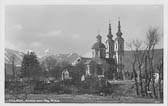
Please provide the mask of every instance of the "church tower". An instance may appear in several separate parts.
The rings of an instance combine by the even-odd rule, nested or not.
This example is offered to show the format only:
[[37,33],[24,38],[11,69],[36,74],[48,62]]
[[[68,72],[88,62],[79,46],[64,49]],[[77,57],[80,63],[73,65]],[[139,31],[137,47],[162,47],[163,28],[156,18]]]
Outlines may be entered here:
[[92,49],[92,57],[95,58],[105,58],[106,53],[105,52],[106,49],[104,44],[103,44],[101,40],[102,38],[100,34],[99,34],[95,37],[97,38],[97,42],[93,44]]
[[105,43],[106,47],[106,58],[113,58],[114,54],[115,56],[114,47],[114,40],[112,38],[113,36],[111,32],[111,25],[109,22],[109,32],[107,36],[107,39]]
[[117,63],[117,67],[118,79],[123,79],[123,75],[124,63],[123,58],[124,60],[124,39],[123,39],[121,30],[120,19],[118,21],[118,32],[116,33],[117,37],[115,40],[115,56]]

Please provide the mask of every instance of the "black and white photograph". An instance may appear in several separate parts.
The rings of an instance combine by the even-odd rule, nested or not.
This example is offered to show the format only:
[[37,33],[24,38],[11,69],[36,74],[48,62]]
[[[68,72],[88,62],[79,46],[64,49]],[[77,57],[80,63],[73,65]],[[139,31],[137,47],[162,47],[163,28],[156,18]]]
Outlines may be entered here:
[[164,104],[165,92],[164,92],[167,86],[164,85],[165,75],[164,60],[164,51],[165,47],[164,43],[165,39],[164,30],[164,4],[133,4],[109,4],[103,5],[70,4],[66,5],[62,4],[55,4],[51,5],[47,4],[36,4],[32,5],[5,5],[4,10],[4,69],[2,70],[4,75],[4,100],[5,104],[25,103],[27,104],[32,103],[38,104],[36,103],[80,103],[84,104],[88,103],[123,104]]

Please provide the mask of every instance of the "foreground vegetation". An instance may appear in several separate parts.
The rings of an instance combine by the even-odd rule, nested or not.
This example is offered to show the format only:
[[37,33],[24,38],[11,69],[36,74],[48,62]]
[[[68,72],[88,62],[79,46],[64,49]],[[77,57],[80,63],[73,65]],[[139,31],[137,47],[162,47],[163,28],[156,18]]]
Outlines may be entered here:
[[[41,103],[48,102],[52,102],[56,103],[58,102],[65,103],[69,103],[71,102],[76,103],[74,102],[81,103],[163,103],[163,101],[158,99],[147,97],[136,96],[136,90],[134,84],[136,82],[129,80],[126,81],[113,82],[111,81],[109,86],[105,88],[103,87],[99,88],[95,87],[91,88],[86,87],[85,85],[86,82],[82,82],[83,86],[79,87],[80,86],[71,86],[69,81],[61,82],[59,82],[60,85],[60,83],[64,84],[63,83],[66,85],[62,85],[61,84],[62,88],[59,88],[59,86],[55,84],[51,84],[44,86],[45,90],[40,90],[40,92],[37,91],[37,90],[34,92],[25,93],[21,92],[14,95],[12,94],[14,93],[6,93],[5,98],[5,102],[7,103],[12,102],[43,102]],[[85,88],[83,88],[84,86],[85,86]]]

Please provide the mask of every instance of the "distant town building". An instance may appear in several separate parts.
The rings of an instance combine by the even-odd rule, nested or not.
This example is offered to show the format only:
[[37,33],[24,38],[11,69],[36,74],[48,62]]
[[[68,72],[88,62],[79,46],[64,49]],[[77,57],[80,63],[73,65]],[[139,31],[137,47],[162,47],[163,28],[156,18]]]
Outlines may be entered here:
[[122,36],[120,21],[119,19],[118,21],[118,31],[116,34],[117,36],[114,41],[113,38],[113,36],[111,32],[111,25],[109,22],[109,27],[108,32],[107,39],[105,42],[105,44],[103,44],[102,40],[102,36],[99,34],[96,36],[97,42],[95,42],[92,46],[92,58],[79,57],[75,62],[74,65],[82,63],[86,65],[86,76],[92,75],[96,75],[99,77],[105,77],[111,79],[118,79],[122,80],[123,78],[124,60],[123,62],[124,54],[124,40]]

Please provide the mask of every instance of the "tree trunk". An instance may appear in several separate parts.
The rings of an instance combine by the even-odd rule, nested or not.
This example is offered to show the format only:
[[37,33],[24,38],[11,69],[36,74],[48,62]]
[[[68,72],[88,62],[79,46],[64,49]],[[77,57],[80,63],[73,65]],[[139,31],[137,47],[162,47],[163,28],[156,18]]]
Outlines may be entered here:
[[148,96],[148,91],[147,93],[148,89],[148,78],[147,65],[147,57],[145,55],[145,95]]
[[143,92],[143,88],[142,77],[141,65],[139,65],[139,69],[140,73],[139,78],[140,76],[140,82],[141,92],[141,96],[144,96]]
[[144,96],[144,92],[143,83],[142,70],[141,68],[144,61],[144,57],[146,53],[146,49],[148,48],[146,48],[141,57],[141,53],[140,50],[139,52],[137,48],[137,54],[139,55],[136,55],[138,60],[138,64],[139,72],[140,72],[139,76],[140,80],[139,78],[140,82],[141,94],[141,96]]
[[136,92],[139,97],[139,88],[137,80],[137,75],[134,64],[135,64],[134,62],[133,66],[134,78],[135,79],[136,91]]
[[152,81],[153,93],[154,97],[157,98],[155,86],[155,79],[153,77]]
[[149,66],[151,66],[152,74],[152,80],[153,94],[156,99],[157,97],[155,86],[155,77],[153,76],[154,74],[153,63],[154,49],[155,46],[153,44],[152,50],[151,63],[150,61],[151,65]]
[[[150,88],[151,77],[151,73],[150,71],[149,76],[147,86],[148,91],[151,91]],[[149,96],[152,97],[152,95],[153,94],[149,93]]]
[[161,63],[158,69],[159,71],[159,83],[158,81],[159,85],[159,95],[160,99],[164,99],[163,98],[161,87],[162,86],[161,83],[161,77],[163,73],[163,63]]
[[15,64],[13,59],[12,63],[12,67],[13,75],[13,81],[15,81]]

